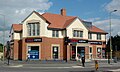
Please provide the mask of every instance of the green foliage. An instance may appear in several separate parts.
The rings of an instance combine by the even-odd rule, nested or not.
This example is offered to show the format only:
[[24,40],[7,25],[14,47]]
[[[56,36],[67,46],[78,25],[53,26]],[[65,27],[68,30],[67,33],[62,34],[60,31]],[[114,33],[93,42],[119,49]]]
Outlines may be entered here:
[[3,52],[3,44],[0,43],[0,52]]
[[[115,51],[120,51],[120,36],[119,35],[115,35],[117,36],[111,37],[112,43],[112,50]],[[110,50],[110,38],[107,43],[106,50],[108,53]]]

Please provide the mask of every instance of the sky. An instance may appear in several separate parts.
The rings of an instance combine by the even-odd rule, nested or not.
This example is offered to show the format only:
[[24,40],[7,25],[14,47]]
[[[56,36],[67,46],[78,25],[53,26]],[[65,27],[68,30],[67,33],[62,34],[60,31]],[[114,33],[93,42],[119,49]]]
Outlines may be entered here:
[[[120,35],[120,0],[0,0],[0,39],[1,37],[0,42],[3,43],[3,39],[5,39],[5,41],[8,41],[9,39],[9,35],[10,29],[12,24],[18,24],[22,22],[31,12],[35,10],[36,11],[40,13],[48,12],[58,14],[60,14],[60,9],[65,8],[68,16],[76,16],[83,20],[93,22],[91,23],[99,28],[100,28],[109,33],[110,27],[110,12],[111,14],[111,24],[112,36],[114,36],[118,34]],[[3,30],[5,30],[5,37],[4,35]],[[118,10],[115,12],[111,12],[115,10]],[[106,36],[109,37],[109,34]],[[5,16],[5,20],[4,18]]]

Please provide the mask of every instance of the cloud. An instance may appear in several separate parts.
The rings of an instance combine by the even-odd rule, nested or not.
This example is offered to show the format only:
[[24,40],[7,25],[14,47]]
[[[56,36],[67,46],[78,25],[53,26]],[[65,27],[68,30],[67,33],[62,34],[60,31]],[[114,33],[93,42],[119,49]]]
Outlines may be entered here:
[[86,21],[95,22],[93,21],[98,21],[102,18],[96,17],[98,18],[92,18],[86,19]]
[[[101,29],[102,29],[107,32],[109,33],[110,31],[110,20],[108,19],[104,20],[102,20],[93,22],[93,26],[94,25],[100,28]],[[118,34],[120,34],[120,20],[118,19],[111,19],[111,28],[112,36],[114,36]],[[108,35],[109,35],[109,34],[108,33]]]
[[[47,10],[52,6],[52,2],[51,2],[48,0],[0,0],[0,14],[1,14],[5,15],[5,27],[7,29],[4,29],[9,31],[11,26],[11,24],[15,23],[19,23],[27,16],[34,10],[36,11],[43,12]],[[3,32],[4,18],[2,15],[0,15],[0,16],[0,32],[3,33],[2,30]],[[1,34],[0,36],[1,38]]]
[[112,10],[116,10],[118,11],[113,13],[116,15],[119,15],[120,17],[120,0],[112,0],[111,2],[105,5],[104,5],[106,10],[109,12],[114,11]]
[[[112,36],[114,36],[118,34],[120,34],[120,16],[119,18],[120,14],[120,0],[112,0],[111,2],[103,4],[102,7],[106,10],[104,11],[108,12],[108,15],[111,11],[116,10],[118,10],[116,12],[112,13],[111,18],[111,26],[112,30],[111,28],[112,32]],[[95,20],[95,18],[92,19],[94,20],[93,23],[94,25],[100,28],[109,33],[110,32],[110,19],[104,19],[103,21],[102,17],[100,20]],[[109,34],[107,35],[109,38]]]

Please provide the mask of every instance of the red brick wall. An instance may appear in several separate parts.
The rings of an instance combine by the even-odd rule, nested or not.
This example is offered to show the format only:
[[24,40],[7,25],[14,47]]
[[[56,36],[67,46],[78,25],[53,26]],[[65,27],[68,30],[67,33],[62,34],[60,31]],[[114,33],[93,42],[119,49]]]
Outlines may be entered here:
[[[42,37],[42,42],[35,42],[37,43],[33,42],[29,42],[31,43],[29,44],[40,44],[40,49],[38,50],[41,50],[40,54],[42,55],[39,55],[42,61],[43,60],[51,60],[51,56],[52,58],[51,53],[52,44],[59,45],[60,47],[60,59],[64,59],[62,58],[63,56],[63,39],[61,38],[62,39],[58,38],[50,38]],[[26,49],[27,45],[28,44],[30,43],[27,43],[25,41],[25,37],[22,41],[22,60],[25,60],[26,59],[26,55],[27,47]]]
[[18,41],[20,40],[14,40],[13,53],[14,60],[18,60],[18,50],[19,46]]
[[85,47],[85,58],[88,59],[89,57],[89,47]]

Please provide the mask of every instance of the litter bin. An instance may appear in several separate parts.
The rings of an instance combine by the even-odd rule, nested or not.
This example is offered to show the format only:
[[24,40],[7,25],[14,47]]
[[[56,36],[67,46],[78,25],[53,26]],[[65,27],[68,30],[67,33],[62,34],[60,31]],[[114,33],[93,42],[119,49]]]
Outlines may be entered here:
[[98,62],[99,61],[95,60],[95,69],[98,70]]

